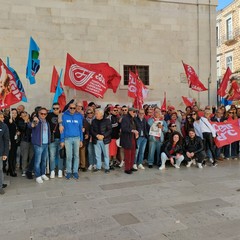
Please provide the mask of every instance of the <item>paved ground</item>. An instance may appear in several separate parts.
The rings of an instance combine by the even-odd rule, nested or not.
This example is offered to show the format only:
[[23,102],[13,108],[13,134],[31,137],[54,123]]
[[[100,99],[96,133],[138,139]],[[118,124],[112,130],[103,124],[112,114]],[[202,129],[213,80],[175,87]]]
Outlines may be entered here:
[[137,239],[152,240],[240,240],[240,161],[231,160],[220,163],[216,168],[210,167],[199,169],[194,167],[177,169],[171,167],[161,172],[157,169],[148,169],[139,171],[131,175],[126,175],[120,170],[113,171],[109,174],[101,173],[81,173],[79,180],[54,179],[39,185],[32,180],[28,180],[22,177],[13,178],[7,177],[6,182],[11,184],[6,190],[6,194],[0,197],[0,240],[25,240],[30,239],[53,240],[57,239],[68,240],[100,240],[104,239],[111,240],[133,240]]

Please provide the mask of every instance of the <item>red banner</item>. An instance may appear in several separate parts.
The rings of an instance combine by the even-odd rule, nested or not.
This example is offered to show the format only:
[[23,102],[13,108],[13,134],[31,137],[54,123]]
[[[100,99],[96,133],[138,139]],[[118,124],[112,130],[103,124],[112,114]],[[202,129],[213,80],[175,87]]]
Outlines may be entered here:
[[206,91],[207,89],[200,81],[197,75],[194,70],[191,66],[186,64],[182,62],[183,64],[188,81],[189,87],[196,91],[200,92],[202,91]]
[[128,96],[132,98],[136,98],[137,96],[137,75],[131,71],[129,69],[129,74],[128,89]]
[[79,90],[87,92],[97,97],[103,98],[104,95],[108,88],[112,89],[115,92],[121,80],[121,77],[117,71],[111,67],[106,63],[93,64],[80,62],[76,61],[70,54],[67,54],[66,66],[65,73],[64,81],[64,85]]
[[217,136],[218,135],[215,139],[215,143],[218,148],[232,143],[240,140],[240,135],[239,120],[229,120],[225,122],[211,122],[212,126],[214,127],[217,132]]
[[15,104],[21,101],[22,97],[22,93],[19,90],[16,83],[16,79],[15,79],[13,74],[12,73],[3,62],[0,58],[0,110],[4,108],[7,108],[14,104]]

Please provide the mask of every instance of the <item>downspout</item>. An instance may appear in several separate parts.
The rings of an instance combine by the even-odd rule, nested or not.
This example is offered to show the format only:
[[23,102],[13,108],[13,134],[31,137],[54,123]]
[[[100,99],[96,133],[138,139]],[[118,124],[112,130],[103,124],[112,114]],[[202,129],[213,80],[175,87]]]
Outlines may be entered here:
[[211,42],[212,37],[211,36],[211,5],[210,7],[211,0],[209,0],[209,61],[210,61],[209,65],[210,69],[208,81],[208,104],[210,107],[210,92],[211,78],[212,64],[211,60],[212,62],[212,57]]

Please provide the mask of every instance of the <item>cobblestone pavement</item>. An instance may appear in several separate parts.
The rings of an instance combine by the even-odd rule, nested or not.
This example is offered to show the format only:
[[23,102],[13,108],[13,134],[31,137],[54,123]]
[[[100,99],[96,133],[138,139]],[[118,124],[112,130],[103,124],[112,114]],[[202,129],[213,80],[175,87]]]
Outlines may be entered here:
[[80,180],[53,179],[38,185],[34,180],[29,180],[23,177],[12,178],[6,177],[5,181],[8,185],[5,195],[0,196],[0,235],[2,240],[26,240],[30,239],[69,240],[100,240],[104,239],[111,240],[136,240],[140,239],[147,240],[240,240],[240,161],[231,160],[222,162],[215,168],[210,166],[200,169],[193,166],[189,169],[183,166],[179,169],[169,167],[161,172],[157,168],[141,170],[131,175],[124,174],[122,169],[118,169],[107,174],[103,171],[95,173],[89,172],[80,173]]

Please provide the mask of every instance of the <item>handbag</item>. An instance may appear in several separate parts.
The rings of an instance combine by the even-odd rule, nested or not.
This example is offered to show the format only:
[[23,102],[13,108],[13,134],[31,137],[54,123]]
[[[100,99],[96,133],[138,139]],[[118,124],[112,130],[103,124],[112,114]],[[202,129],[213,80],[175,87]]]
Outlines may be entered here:
[[59,150],[60,158],[64,159],[65,157],[66,159],[66,150],[65,146]]

